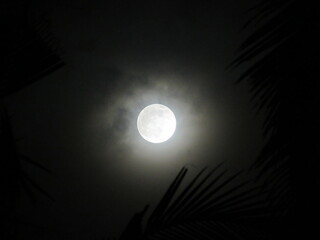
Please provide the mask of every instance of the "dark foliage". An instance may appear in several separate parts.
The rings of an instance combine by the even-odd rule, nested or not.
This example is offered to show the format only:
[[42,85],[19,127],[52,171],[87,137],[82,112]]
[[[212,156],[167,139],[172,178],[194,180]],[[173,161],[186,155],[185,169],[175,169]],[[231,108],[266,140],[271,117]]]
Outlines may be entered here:
[[31,225],[33,224],[23,222],[22,220],[17,217],[16,209],[20,198],[21,191],[25,191],[26,193],[35,204],[37,192],[52,200],[54,198],[36,182],[33,179],[27,172],[23,170],[21,163],[25,162],[49,173],[52,173],[40,164],[19,153],[12,131],[12,127],[10,123],[10,119],[5,108],[3,106],[0,110],[0,151],[1,155],[0,166],[0,192],[1,190],[0,199],[1,213],[2,223],[6,223],[0,226],[1,237],[5,237],[5,239],[10,239],[14,237],[18,225],[23,224],[27,224]]
[[19,224],[25,224],[17,216],[16,208],[20,198],[21,190],[25,190],[29,197],[35,201],[37,191],[51,199],[53,198],[22,169],[21,160],[25,162],[48,172],[42,165],[19,153],[10,122],[10,118],[4,105],[3,101],[6,96],[10,95],[44,77],[61,67],[63,63],[58,54],[55,45],[55,41],[50,33],[48,22],[44,20],[31,20],[28,17],[28,1],[8,1],[1,5],[3,14],[1,17],[0,68],[0,174],[0,204],[1,216],[0,235],[1,239],[16,239],[16,235]]
[[268,197],[270,191],[275,189],[264,188],[244,174],[240,172],[231,174],[220,165],[210,171],[204,169],[200,172],[181,190],[182,183],[188,170],[183,168],[174,180],[148,219],[144,231],[142,225],[142,220],[147,208],[140,212],[134,215],[119,240],[136,239],[172,240],[205,239],[268,239],[277,228],[278,223],[283,221],[285,214],[283,206],[273,203]]
[[319,200],[318,193],[320,184],[319,171],[319,139],[320,129],[319,108],[320,100],[319,89],[320,20],[317,6],[315,1],[282,0],[268,0],[262,2],[253,9],[257,13],[248,24],[256,23],[258,27],[254,32],[240,47],[238,56],[233,63],[235,67],[247,62],[251,65],[238,80],[245,81],[251,86],[252,99],[258,111],[262,110],[267,115],[263,126],[267,142],[253,166],[259,170],[261,176],[268,176],[268,184],[279,184],[280,189],[273,197],[295,207],[288,209],[292,217],[287,226],[288,231],[294,231],[304,237],[311,236],[316,229],[310,216],[319,213]]
[[[1,17],[2,23],[1,28],[0,53],[1,51],[0,66],[0,98],[7,96],[39,80],[63,66],[63,62],[58,53],[57,42],[51,34],[49,21],[44,18],[38,19],[33,19],[28,16],[28,6],[27,2],[18,4],[17,1],[13,1],[5,6],[4,12],[7,14]],[[14,12],[9,10],[13,8]],[[13,6],[15,2],[17,6]]]

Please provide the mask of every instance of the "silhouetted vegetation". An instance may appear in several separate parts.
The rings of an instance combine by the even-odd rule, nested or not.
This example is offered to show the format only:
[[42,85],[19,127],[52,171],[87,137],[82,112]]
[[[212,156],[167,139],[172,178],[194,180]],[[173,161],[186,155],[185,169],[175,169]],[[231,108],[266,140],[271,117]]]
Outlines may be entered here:
[[55,40],[50,31],[50,22],[44,18],[34,19],[28,16],[28,4],[20,4],[13,0],[11,4],[19,4],[15,7],[9,4],[8,9],[2,11],[8,15],[1,16],[6,24],[2,25],[1,33],[1,57],[0,88],[0,97],[2,98],[11,94],[39,80],[63,66],[63,62],[58,53],[57,41]]
[[298,233],[305,237],[312,236],[311,232],[315,231],[310,215],[319,214],[319,198],[317,193],[320,185],[319,170],[319,107],[320,100],[319,89],[319,55],[320,51],[319,40],[320,20],[315,2],[311,1],[283,0],[269,0],[262,2],[254,8],[256,15],[247,23],[259,26],[254,32],[239,48],[240,53],[233,63],[233,66],[238,66],[246,62],[252,63],[239,79],[239,82],[245,81],[251,86],[252,100],[258,111],[263,110],[267,116],[263,126],[267,142],[253,165],[260,172],[260,176],[268,176],[267,184],[281,185],[281,189],[272,196],[293,208],[288,208],[292,220],[287,225],[287,230]]
[[285,208],[270,199],[270,193],[276,189],[267,188],[257,183],[257,181],[242,172],[238,172],[231,174],[220,164],[210,171],[205,168],[197,174],[192,180],[181,189],[182,183],[188,170],[183,168],[174,180],[148,219],[144,228],[142,222],[148,207],[147,205],[141,212],[136,213],[130,221],[119,240],[136,239],[152,239],[156,240],[164,239],[168,240],[173,239],[246,239],[273,239],[274,232],[278,230],[278,225],[284,220],[285,212]]
[[[0,91],[0,184],[1,197],[0,198],[1,218],[0,235],[1,239],[16,239],[17,230],[19,225],[24,223],[17,216],[16,210],[17,204],[20,198],[21,189],[24,189],[30,198],[35,200],[35,195],[34,190],[38,191],[51,199],[53,198],[21,168],[21,161],[24,161],[43,170],[50,172],[40,164],[19,153],[15,138],[13,134],[9,116],[3,102],[5,97],[16,92],[21,89],[46,76],[61,67],[63,63],[56,51],[53,38],[50,33],[48,22],[44,20],[32,20],[28,18],[28,2],[22,4],[14,1],[7,4],[8,9],[4,9],[2,19],[6,24],[2,25],[1,34]],[[10,12],[14,8],[14,13]]]

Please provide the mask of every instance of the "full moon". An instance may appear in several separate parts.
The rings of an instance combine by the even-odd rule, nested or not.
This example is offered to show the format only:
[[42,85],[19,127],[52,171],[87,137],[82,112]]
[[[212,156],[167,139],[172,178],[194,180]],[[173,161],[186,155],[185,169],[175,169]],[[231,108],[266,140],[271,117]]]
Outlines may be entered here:
[[149,142],[154,143],[161,143],[166,141],[171,138],[175,131],[176,127],[176,119],[174,113],[167,107],[163,105],[159,104],[153,104],[144,108],[140,113],[137,119],[137,127],[140,134],[143,138]]

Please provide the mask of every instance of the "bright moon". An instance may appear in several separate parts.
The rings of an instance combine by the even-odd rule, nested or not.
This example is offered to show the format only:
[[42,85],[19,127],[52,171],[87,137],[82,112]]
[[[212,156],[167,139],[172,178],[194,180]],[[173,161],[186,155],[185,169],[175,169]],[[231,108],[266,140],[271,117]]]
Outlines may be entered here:
[[144,108],[140,113],[137,120],[137,127],[140,134],[144,139],[152,143],[161,143],[166,141],[171,138],[175,131],[176,127],[176,119],[174,113],[167,107],[163,105],[159,104],[153,104]]

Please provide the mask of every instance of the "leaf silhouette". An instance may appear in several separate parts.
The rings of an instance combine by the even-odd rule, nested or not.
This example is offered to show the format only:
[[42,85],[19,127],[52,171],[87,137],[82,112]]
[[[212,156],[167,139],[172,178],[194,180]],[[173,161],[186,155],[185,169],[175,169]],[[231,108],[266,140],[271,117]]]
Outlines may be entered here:
[[[212,170],[205,174],[206,168],[201,171],[179,192],[188,169],[182,168],[148,219],[144,231],[141,230],[142,218],[145,213],[146,208],[132,219],[120,239],[175,239],[177,240],[184,239],[267,239],[265,234],[266,228],[272,226],[274,222],[279,221],[283,216],[282,207],[270,201],[268,197],[270,189],[257,184],[251,179],[245,180],[244,174],[240,171],[231,175],[220,164]],[[133,231],[132,226],[139,226],[139,231]]]
[[[271,191],[269,199],[283,206],[287,206],[286,211],[291,216],[288,220],[287,227],[288,232],[297,231],[305,238],[312,236],[311,232],[317,228],[311,228],[312,222],[303,225],[299,219],[308,219],[311,212],[316,213],[320,212],[319,204],[320,198],[315,194],[320,186],[319,172],[320,168],[319,141],[320,128],[319,107],[320,101],[319,94],[319,71],[320,63],[319,59],[320,49],[319,43],[320,21],[315,2],[311,1],[285,0],[265,0],[251,10],[257,12],[245,27],[255,24],[259,27],[239,46],[238,55],[232,63],[230,67],[237,67],[247,62],[252,63],[238,79],[238,82],[246,81],[250,87],[252,101],[257,111],[263,111],[266,117],[263,126],[264,134],[267,140],[264,146],[252,167],[259,170],[258,178],[265,178],[265,185],[278,190]],[[291,235],[296,237],[297,233]]]
[[58,47],[56,47],[57,42],[50,32],[50,27],[48,20],[44,19],[33,21],[21,18],[19,23],[17,18],[15,22],[6,21],[9,23],[2,29],[3,35],[1,49],[3,62],[1,62],[0,75],[0,97],[5,97],[41,79],[62,67],[64,64],[60,56]]
[[37,199],[34,189],[51,199],[53,198],[36,182],[22,170],[21,159],[49,173],[50,171],[38,163],[20,153],[18,150],[16,142],[12,132],[12,127],[9,116],[3,102],[4,98],[20,90],[52,73],[64,65],[57,46],[57,42],[52,35],[50,31],[49,21],[42,18],[36,21],[31,19],[31,17],[28,13],[28,5],[31,3],[27,1],[18,2],[19,8],[14,8],[14,14],[10,15],[12,11],[9,4],[2,4],[3,22],[1,30],[0,49],[1,53],[0,62],[0,163],[0,186],[1,194],[0,203],[3,219],[6,219],[6,225],[0,228],[0,235],[5,239],[16,239],[17,228],[20,223],[16,211],[17,203],[20,198],[21,188],[25,190],[28,196],[34,201]]

